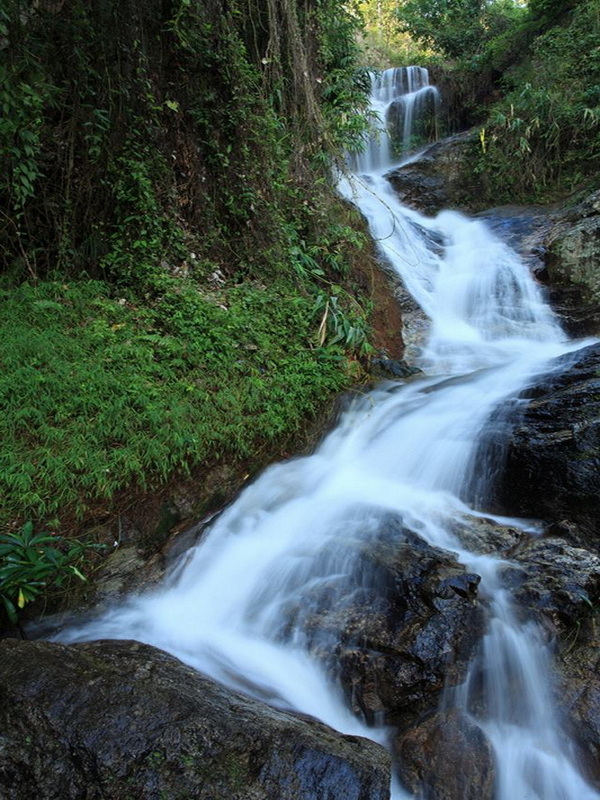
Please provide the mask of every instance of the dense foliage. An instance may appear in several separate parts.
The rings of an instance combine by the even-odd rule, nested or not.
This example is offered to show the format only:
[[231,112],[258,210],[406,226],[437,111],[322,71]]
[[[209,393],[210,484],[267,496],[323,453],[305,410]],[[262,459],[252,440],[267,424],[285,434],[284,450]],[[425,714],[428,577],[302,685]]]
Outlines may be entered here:
[[194,250],[230,268],[231,261],[251,271],[256,254],[273,245],[281,258],[288,243],[281,231],[284,220],[298,227],[299,191],[311,188],[336,148],[356,146],[364,129],[357,111],[365,106],[364,87],[354,68],[353,20],[337,0],[324,0],[299,7],[294,3],[274,4],[261,0],[239,0],[235,3],[149,0],[104,0],[63,3],[8,0],[0,14],[0,98],[3,110],[0,133],[4,168],[0,176],[0,263],[15,279],[54,273],[103,277],[119,282],[139,282],[141,261],[165,254],[181,262],[186,252],[181,233],[195,237]]
[[600,153],[600,5],[597,0],[587,0],[578,4],[547,1],[532,3],[526,29],[530,42],[525,56],[502,74],[503,98],[491,107],[481,137],[482,145],[474,167],[480,175],[486,198],[502,201],[549,199],[597,182],[597,165]]
[[399,27],[424,46],[449,58],[460,58],[467,54],[473,54],[482,51],[488,42],[505,31],[512,20],[519,16],[521,10],[510,0],[495,0],[491,3],[484,0],[404,0],[399,4],[397,12]]
[[[482,53],[490,43],[513,27],[513,23],[524,16],[525,9],[511,0],[411,0],[359,0],[358,6],[365,24],[364,50],[367,60],[374,54],[377,62],[371,66],[386,68],[392,65],[401,65],[413,63],[430,64],[444,63],[447,59],[456,60]],[[384,63],[380,57],[388,58]]]
[[405,30],[400,31],[397,0],[357,0],[357,8],[363,22],[360,40],[363,62],[372,69],[385,69],[391,66],[419,64],[431,60],[433,52],[418,42]]
[[14,534],[28,519],[59,530],[61,518],[85,517],[129,487],[149,489],[199,465],[242,456],[293,431],[348,380],[345,355],[368,352],[367,302],[353,290],[349,268],[364,243],[354,216],[334,194],[330,167],[344,150],[360,147],[365,128],[366,82],[357,66],[356,19],[341,0],[232,0],[75,0],[71,2],[7,0],[0,9],[0,296],[1,522]]

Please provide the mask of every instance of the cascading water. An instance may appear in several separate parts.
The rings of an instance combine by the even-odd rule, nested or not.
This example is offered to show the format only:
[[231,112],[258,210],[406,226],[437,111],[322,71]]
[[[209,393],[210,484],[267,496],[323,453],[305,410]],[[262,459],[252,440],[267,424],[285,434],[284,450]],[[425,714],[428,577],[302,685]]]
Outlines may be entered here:
[[390,164],[437,137],[437,119],[439,107],[439,94],[437,88],[430,85],[428,71],[422,67],[412,66],[411,67],[390,69],[380,73],[371,73],[371,108],[375,121],[374,134],[364,152],[351,166],[358,172],[371,171],[389,168]]
[[[430,337],[421,357],[426,376],[405,386],[383,386],[353,404],[314,455],[271,467],[216,519],[203,541],[185,555],[158,591],[131,599],[90,624],[61,633],[62,642],[106,638],[135,638],[158,646],[221,681],[278,705],[317,717],[338,730],[386,741],[386,732],[367,727],[348,710],[334,681],[310,654],[306,620],[321,588],[334,606],[337,588],[357,579],[356,549],[348,541],[375,536],[380,523],[394,513],[431,545],[453,551],[468,568],[482,576],[481,592],[489,599],[489,629],[465,683],[446,694],[444,704],[461,710],[485,733],[495,752],[497,800],[591,800],[599,797],[582,778],[555,715],[545,666],[548,656],[537,628],[518,623],[500,579],[499,560],[467,551],[454,536],[455,521],[471,514],[470,466],[482,427],[493,408],[505,397],[517,391],[552,358],[571,348],[520,259],[482,224],[448,211],[431,220],[401,206],[381,173],[389,165],[390,151],[383,131],[352,177],[340,181],[340,188],[364,213],[384,258],[399,275],[431,321]],[[381,78],[373,105],[393,102],[397,91],[404,93],[416,73],[395,71]],[[333,651],[336,632],[320,645]],[[393,784],[393,798],[406,797],[404,790]],[[455,765],[468,775],[469,762]]]

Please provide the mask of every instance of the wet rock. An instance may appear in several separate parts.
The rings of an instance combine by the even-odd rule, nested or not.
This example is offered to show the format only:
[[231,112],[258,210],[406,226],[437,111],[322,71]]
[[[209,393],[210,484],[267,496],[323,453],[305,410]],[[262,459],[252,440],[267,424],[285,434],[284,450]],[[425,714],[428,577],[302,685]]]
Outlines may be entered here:
[[492,554],[506,556],[510,556],[516,546],[525,539],[529,540],[529,535],[518,529],[507,525],[502,525],[489,518],[467,517],[455,521],[452,525],[451,530],[465,548],[474,554]]
[[160,650],[134,642],[99,642],[74,646],[6,640],[0,643],[0,796],[9,800],[81,798],[111,800],[179,798],[250,800],[386,800],[389,796],[389,759],[382,747],[361,738],[338,735],[320,723],[300,719],[268,707],[218,685]]
[[390,378],[408,378],[421,373],[421,370],[408,364],[402,360],[397,360],[381,357],[383,358],[375,358],[371,360],[371,369],[376,376],[379,375]]
[[334,577],[320,583],[300,606],[288,610],[296,631],[302,629],[308,648],[337,675],[354,710],[372,723],[383,721],[405,728],[419,715],[437,708],[443,687],[461,682],[483,631],[484,613],[478,598],[479,576],[467,570],[448,552],[431,546],[404,525],[402,519],[391,515],[380,522],[374,535],[345,540],[344,568],[328,571]]
[[551,226],[544,236],[542,243],[545,249],[545,259],[549,281],[552,287],[550,301],[561,317],[567,331],[574,337],[600,333],[600,191],[596,191],[575,206],[557,211],[554,215]]
[[554,284],[549,286],[548,293],[548,302],[560,319],[560,323],[567,334],[575,339],[600,333],[600,305],[590,302],[583,287],[578,285]]
[[[600,345],[592,345],[555,360],[552,365],[553,372],[537,380],[515,400],[506,401],[519,412],[516,418],[504,418],[503,424],[492,424],[481,444],[478,460],[490,447],[504,453],[504,460],[491,503],[495,509],[513,515],[536,517],[549,521],[569,520],[576,523],[580,533],[580,543],[598,548],[598,520],[600,516],[600,389]],[[502,406],[495,414],[496,422],[502,421]]]
[[[394,752],[398,757],[400,777],[405,785],[418,797],[426,796],[428,800],[491,800],[494,796],[494,763],[490,744],[478,726],[469,721],[457,710],[439,712],[423,720],[407,733],[397,738],[394,747]],[[426,795],[421,794],[423,786],[427,787]]]
[[466,187],[465,166],[465,159],[477,136],[476,132],[468,131],[447,138],[429,147],[415,160],[389,172],[386,176],[398,194],[401,202],[426,214],[433,215],[446,208],[460,208],[469,194]]
[[430,321],[422,309],[418,305],[403,285],[399,283],[396,287],[394,297],[402,317],[402,337],[404,344],[404,353],[403,361],[413,367],[418,369],[422,358],[422,352],[427,340],[430,330]]
[[600,556],[582,548],[574,547],[558,537],[545,537],[524,542],[512,555],[512,564],[504,569],[502,576],[505,586],[510,589],[517,604],[528,616],[533,616],[544,623],[553,634],[566,634],[587,617],[600,602]]
[[159,583],[164,574],[162,559],[157,553],[149,559],[143,557],[137,547],[130,545],[126,545],[117,549],[109,556],[95,575],[94,586],[94,600],[98,605],[117,601],[129,593],[142,591]]
[[536,278],[542,283],[547,283],[549,279],[546,262],[547,250],[543,243],[552,227],[556,212],[552,209],[538,206],[504,206],[485,210],[477,214],[477,218],[483,220],[495,233],[500,238],[519,254]]
[[548,269],[553,282],[579,285],[584,289],[588,302],[596,305],[600,304],[600,191],[595,191],[583,201],[562,213],[547,237],[546,244],[548,251]]
[[579,758],[590,779],[600,785],[600,636],[600,613],[596,610],[595,614],[583,621],[579,621],[563,635],[560,652],[554,666],[558,688],[557,695],[564,718],[568,721],[568,725],[572,737],[579,747]]

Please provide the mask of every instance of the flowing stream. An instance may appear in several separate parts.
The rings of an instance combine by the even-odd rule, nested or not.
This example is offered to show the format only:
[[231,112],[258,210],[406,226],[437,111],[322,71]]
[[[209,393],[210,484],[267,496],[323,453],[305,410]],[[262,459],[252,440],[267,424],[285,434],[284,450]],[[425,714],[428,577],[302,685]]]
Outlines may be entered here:
[[[405,524],[432,545],[457,553],[461,562],[482,577],[480,592],[490,605],[487,633],[465,683],[444,696],[445,704],[459,709],[487,735],[496,757],[496,800],[589,800],[599,797],[579,773],[571,745],[557,720],[548,677],[546,646],[534,625],[517,623],[510,597],[500,584],[499,560],[467,551],[452,533],[453,521],[473,514],[471,468],[480,433],[493,408],[543,371],[549,360],[579,345],[568,342],[532,278],[516,254],[481,223],[449,211],[430,219],[401,206],[383,174],[390,167],[393,149],[385,125],[354,168],[355,174],[340,181],[340,190],[362,210],[385,261],[395,270],[430,321],[430,332],[419,361],[425,375],[407,384],[385,384],[354,402],[313,455],[272,466],[214,521],[204,539],[181,559],[158,591],[131,598],[87,625],[62,632],[62,642],[107,638],[133,638],[156,645],[220,681],[279,706],[314,716],[336,729],[387,743],[388,731],[367,726],[350,712],[335,681],[309,653],[301,615],[308,613],[315,589],[322,585],[335,592],[336,578],[353,573],[357,550],[344,546],[344,536],[369,535],[390,512],[401,516]],[[423,70],[410,72],[390,71],[374,82],[374,107],[385,120],[392,106],[404,106],[404,120],[413,119],[421,99],[436,96]],[[395,782],[391,792],[395,800],[409,796]],[[404,151],[412,134],[406,127]],[[468,773],[468,762],[455,766]],[[526,530],[526,522],[510,521]]]

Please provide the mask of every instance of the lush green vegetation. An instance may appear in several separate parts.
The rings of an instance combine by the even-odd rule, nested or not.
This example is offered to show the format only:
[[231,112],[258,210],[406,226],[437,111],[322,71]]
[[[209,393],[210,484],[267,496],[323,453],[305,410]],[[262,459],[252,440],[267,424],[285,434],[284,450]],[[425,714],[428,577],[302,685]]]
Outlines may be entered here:
[[73,580],[86,581],[85,577],[77,565],[82,563],[85,552],[88,546],[78,541],[66,540],[47,531],[35,532],[32,522],[27,522],[18,531],[0,533],[0,599],[4,613],[13,624],[18,622],[18,614],[26,605],[45,593],[50,589],[68,589]]
[[364,21],[364,50],[367,59],[374,55],[377,62],[374,66],[384,68],[389,66],[415,64],[448,66],[449,62],[462,61],[483,53],[493,43],[509,30],[514,33],[514,24],[526,16],[525,7],[510,0],[419,0],[360,0],[358,6]]
[[357,0],[357,8],[363,22],[363,27],[359,39],[361,46],[363,62],[372,69],[385,69],[391,66],[402,66],[429,63],[435,58],[434,51],[412,36],[403,28],[399,14],[398,0]]
[[360,147],[367,123],[365,74],[357,67],[356,18],[341,0],[275,3],[264,0],[168,0],[75,0],[65,3],[7,0],[0,10],[0,309],[0,428],[0,523],[11,537],[28,521],[58,532],[65,517],[91,521],[96,507],[106,508],[127,489],[149,490],[201,464],[243,457],[292,433],[348,381],[347,358],[368,354],[368,300],[353,287],[351,266],[365,244],[354,214],[334,195],[330,169],[344,150]]
[[25,284],[4,294],[0,334],[6,350],[0,380],[1,416],[0,491],[7,500],[3,514],[53,521],[68,507],[83,515],[90,501],[110,497],[125,486],[149,487],[192,464],[222,456],[246,456],[255,448],[298,426],[304,417],[318,409],[323,397],[344,383],[340,354],[314,342],[316,323],[309,298],[298,295],[288,283],[223,288],[202,296],[192,283],[171,280],[151,305],[108,296],[106,284],[91,282]]
[[526,27],[520,29],[521,37],[528,36],[530,43],[525,56],[502,75],[503,98],[491,107],[482,130],[481,149],[475,162],[475,168],[481,177],[486,196],[501,202],[519,200],[550,200],[586,186],[595,186],[597,181],[597,165],[600,153],[600,5],[596,0],[589,0],[578,4],[532,3]]
[[522,17],[523,9],[511,0],[494,0],[490,2],[483,0],[404,0],[397,6],[397,23],[401,31],[407,33],[427,51],[441,54],[448,59],[459,59],[483,52],[489,44],[508,29],[514,21]]

